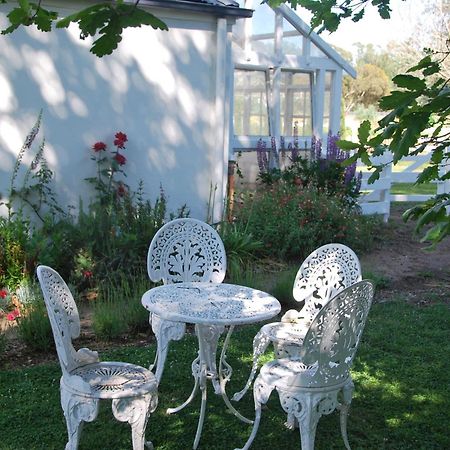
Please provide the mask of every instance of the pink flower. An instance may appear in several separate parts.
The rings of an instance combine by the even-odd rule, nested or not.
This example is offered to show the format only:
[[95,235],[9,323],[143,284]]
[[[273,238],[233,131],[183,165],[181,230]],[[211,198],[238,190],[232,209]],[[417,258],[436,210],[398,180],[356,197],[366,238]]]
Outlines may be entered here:
[[8,293],[5,289],[1,289],[3,290],[0,290],[0,298],[4,299],[5,298],[7,297]]
[[11,312],[7,314],[6,319],[9,321],[13,321],[18,317],[20,316],[20,313],[18,309],[16,309]]
[[115,134],[115,136],[114,145],[118,147],[123,149],[124,147],[125,141],[126,143],[128,139],[126,134],[122,132],[119,132]]
[[84,270],[86,271],[83,271],[83,276],[86,278],[91,278],[93,274],[93,272],[88,270]]
[[103,142],[99,141],[94,144],[92,148],[96,153],[101,151],[105,151],[107,147],[107,145]]
[[122,154],[116,153],[113,158],[118,164],[122,166],[123,165],[126,163],[126,158]]

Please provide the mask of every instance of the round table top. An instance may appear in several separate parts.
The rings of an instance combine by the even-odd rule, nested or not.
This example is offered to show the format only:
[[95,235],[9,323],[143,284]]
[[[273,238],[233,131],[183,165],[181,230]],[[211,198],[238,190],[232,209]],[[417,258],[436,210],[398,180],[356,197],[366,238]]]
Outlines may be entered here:
[[142,304],[148,310],[166,320],[189,323],[220,325],[237,325],[262,321],[271,318],[280,312],[281,306],[277,299],[267,293],[247,287],[223,283],[213,283],[194,282],[190,283],[179,283],[163,285],[149,290],[142,296]]

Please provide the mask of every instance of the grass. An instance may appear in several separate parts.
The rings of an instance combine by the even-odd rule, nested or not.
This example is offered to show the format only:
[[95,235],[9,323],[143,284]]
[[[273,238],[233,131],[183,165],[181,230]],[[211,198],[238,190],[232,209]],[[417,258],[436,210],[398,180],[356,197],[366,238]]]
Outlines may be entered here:
[[[374,305],[354,365],[353,375],[356,387],[348,424],[349,439],[353,449],[372,449],[425,450],[450,448],[448,425],[450,421],[450,385],[449,381],[450,365],[448,355],[450,351],[450,311],[447,305],[439,304],[421,308],[399,301]],[[66,429],[59,401],[59,365],[49,364],[21,370],[0,371],[0,427],[3,431],[0,450],[61,450],[66,442]],[[197,352],[196,337],[188,336],[181,341],[172,343],[159,392],[160,404],[147,425],[147,438],[152,440],[157,450],[186,450],[192,448],[199,412],[199,398],[178,414],[169,416],[165,414],[166,408],[181,403],[188,395],[192,386],[190,363]],[[221,399],[208,387],[208,405],[205,423],[199,449],[228,450],[244,445],[252,427],[241,422],[227,411]],[[99,419],[84,426],[79,450],[131,449],[131,433],[129,427],[114,420],[107,401],[101,404]],[[299,433],[290,431],[282,426],[285,418],[275,392],[263,412],[262,425],[251,449],[260,450],[299,449]],[[252,339],[259,326],[248,326],[236,330],[228,354],[228,360],[235,370],[227,389],[230,395],[241,389],[250,369]],[[338,413],[333,413],[320,419],[316,442],[316,450],[340,449],[344,448],[339,431]],[[104,359],[114,359],[132,362],[146,366],[153,359],[155,348],[152,344],[147,348],[128,347],[112,350],[102,355]],[[253,417],[252,396],[250,392],[236,406],[245,415]]]
[[391,190],[391,194],[410,195],[436,195],[437,189],[437,185],[433,183],[425,183],[421,184],[409,183],[392,183]]

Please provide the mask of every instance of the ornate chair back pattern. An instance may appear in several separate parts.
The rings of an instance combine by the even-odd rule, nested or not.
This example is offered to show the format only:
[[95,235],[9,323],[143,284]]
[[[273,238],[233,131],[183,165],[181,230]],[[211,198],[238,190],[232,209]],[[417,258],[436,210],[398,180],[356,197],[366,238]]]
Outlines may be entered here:
[[316,315],[325,304],[339,292],[357,282],[361,280],[361,269],[358,257],[350,248],[344,245],[335,243],[325,245],[317,249],[306,258],[299,270],[294,281],[293,294],[295,300],[306,302],[301,310],[306,321],[312,321]]
[[346,380],[362,334],[373,297],[374,287],[370,281],[364,280],[345,289],[328,302],[316,316],[303,341],[302,348],[302,362],[310,369],[303,375],[300,385],[312,387],[318,386],[322,387],[336,385]]
[[164,284],[182,282],[222,282],[225,276],[226,268],[226,255],[222,240],[216,231],[209,225],[196,219],[185,218],[174,220],[166,224],[157,232],[150,245],[147,261],[148,275],[153,282],[162,280]]
[[75,356],[76,352],[72,344],[72,339],[76,339],[80,333],[80,323],[78,311],[72,295],[67,285],[58,273],[51,268],[46,266],[39,266],[37,269],[37,275],[42,289],[47,310],[53,333],[57,352],[63,373],[66,375],[74,369],[78,367]]

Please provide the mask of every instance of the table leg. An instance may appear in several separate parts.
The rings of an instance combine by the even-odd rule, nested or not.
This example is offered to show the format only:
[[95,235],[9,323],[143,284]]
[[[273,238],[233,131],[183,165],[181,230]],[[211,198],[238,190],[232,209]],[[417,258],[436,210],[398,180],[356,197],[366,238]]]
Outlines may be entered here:
[[231,336],[235,326],[230,326],[223,346],[220,358],[219,365],[219,377],[221,394],[224,401],[228,409],[237,417],[242,421],[249,424],[253,424],[252,420],[248,419],[238,412],[231,403],[226,393],[226,383],[230,380],[232,373],[232,369],[226,360],[226,351],[228,347]]

